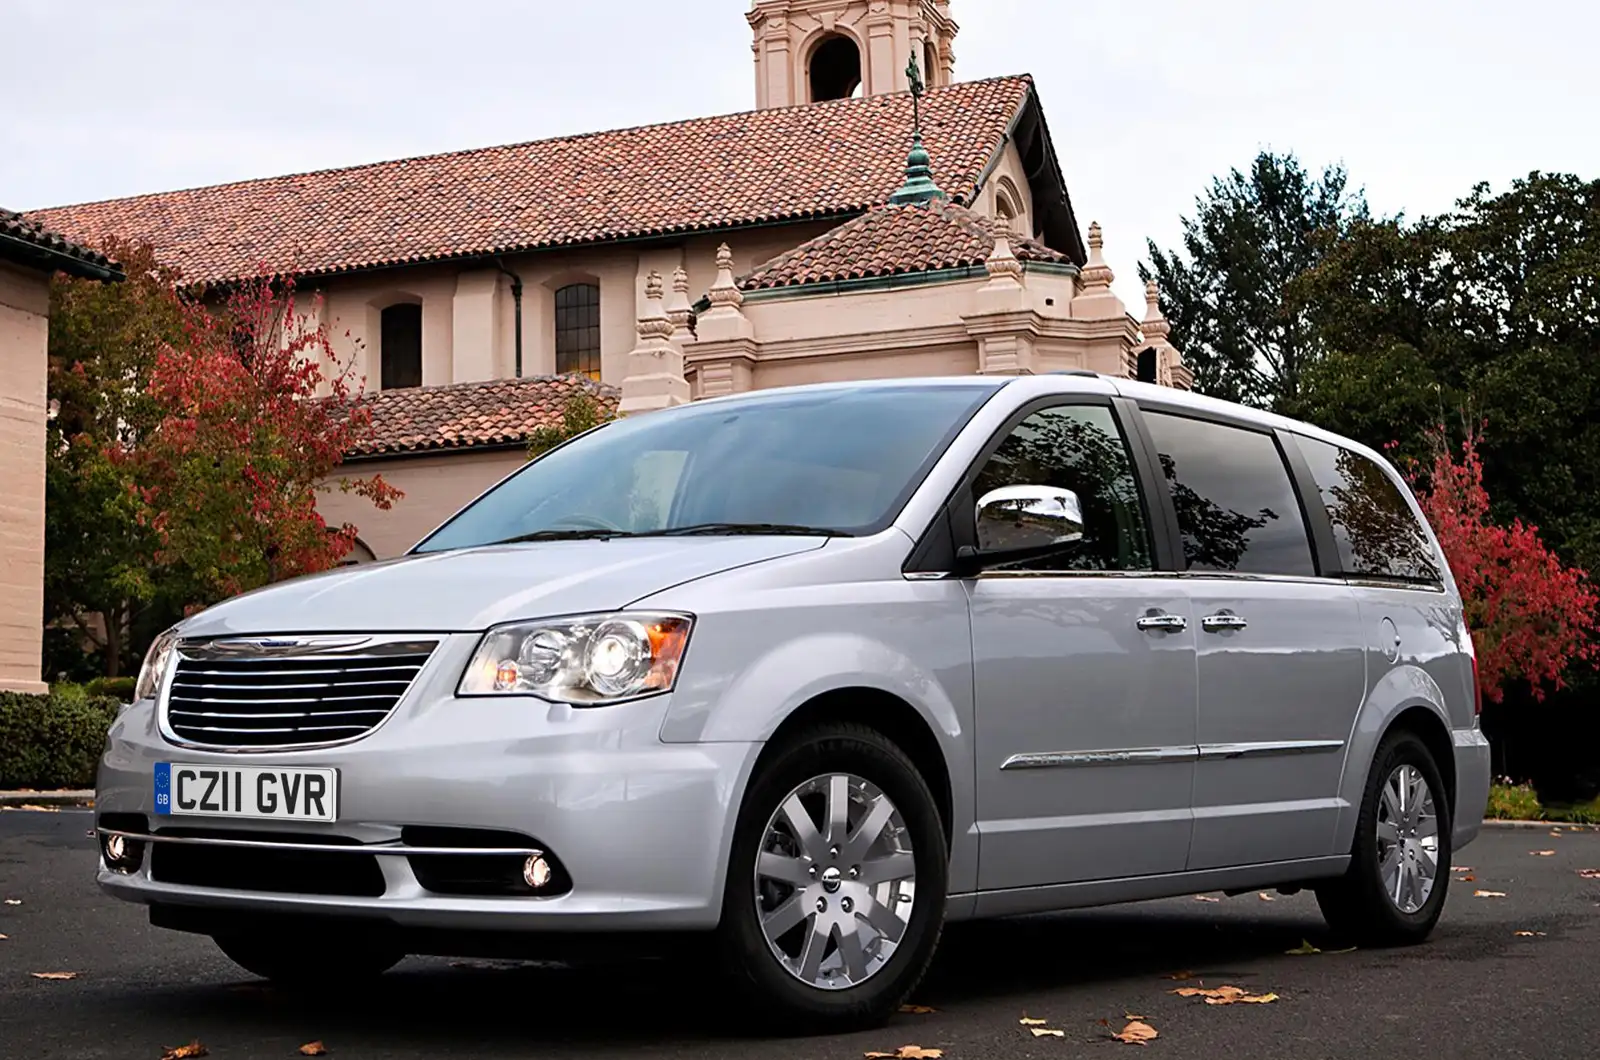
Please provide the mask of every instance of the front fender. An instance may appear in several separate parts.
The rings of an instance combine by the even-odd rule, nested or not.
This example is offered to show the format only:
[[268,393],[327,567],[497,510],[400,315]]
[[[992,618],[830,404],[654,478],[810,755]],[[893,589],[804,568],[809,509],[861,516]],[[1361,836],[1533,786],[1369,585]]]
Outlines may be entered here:
[[1447,733],[1452,730],[1444,692],[1431,675],[1419,665],[1403,664],[1394,667],[1380,678],[1371,690],[1357,716],[1347,745],[1340,790],[1342,804],[1335,835],[1335,850],[1346,851],[1351,847],[1364,793],[1378,746],[1396,718],[1414,707],[1426,709],[1437,718]]

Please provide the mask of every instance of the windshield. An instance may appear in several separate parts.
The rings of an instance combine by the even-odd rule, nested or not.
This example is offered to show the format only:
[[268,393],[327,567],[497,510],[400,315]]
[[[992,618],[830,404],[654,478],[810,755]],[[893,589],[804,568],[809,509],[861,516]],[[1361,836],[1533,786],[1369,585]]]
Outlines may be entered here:
[[613,422],[542,456],[473,503],[413,550],[432,552],[513,541],[681,533],[819,533],[853,535],[877,532],[890,524],[937,455],[996,388],[988,383],[777,391],[735,400],[685,406]]

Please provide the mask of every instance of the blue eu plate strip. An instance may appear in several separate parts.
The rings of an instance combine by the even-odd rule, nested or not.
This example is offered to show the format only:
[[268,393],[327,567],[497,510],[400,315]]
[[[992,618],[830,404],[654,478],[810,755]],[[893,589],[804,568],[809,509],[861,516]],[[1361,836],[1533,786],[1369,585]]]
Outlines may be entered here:
[[171,815],[171,764],[164,762],[154,764],[154,797],[155,813],[165,815]]

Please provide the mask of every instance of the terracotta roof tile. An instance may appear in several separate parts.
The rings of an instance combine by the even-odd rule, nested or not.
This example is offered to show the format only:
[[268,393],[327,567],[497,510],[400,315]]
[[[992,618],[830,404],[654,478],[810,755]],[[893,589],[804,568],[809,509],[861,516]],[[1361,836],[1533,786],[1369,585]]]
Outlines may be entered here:
[[[759,266],[738,283],[742,289],[753,290],[980,266],[994,250],[994,221],[957,204],[937,201],[923,205],[883,205]],[[1023,262],[1071,263],[1069,258],[1034,239],[1011,236],[1012,252]]]
[[101,279],[121,279],[121,271],[102,254],[72,242],[47,228],[39,222],[16,212],[0,208],[0,256],[10,260],[18,260],[33,266]]
[[383,391],[365,398],[372,415],[372,431],[367,441],[346,455],[357,458],[462,449],[521,443],[538,427],[560,426],[567,401],[575,394],[588,393],[603,410],[615,410],[618,398],[617,390],[576,375],[532,377]]
[[[82,241],[97,243],[107,236],[147,240],[191,282],[227,281],[260,269],[315,275],[428,261],[853,213],[883,202],[901,183],[911,121],[912,97],[904,93],[737,114],[34,211],[32,216]],[[937,178],[951,195],[970,194],[1032,91],[1032,79],[1022,75],[930,89],[923,102],[923,128]]]

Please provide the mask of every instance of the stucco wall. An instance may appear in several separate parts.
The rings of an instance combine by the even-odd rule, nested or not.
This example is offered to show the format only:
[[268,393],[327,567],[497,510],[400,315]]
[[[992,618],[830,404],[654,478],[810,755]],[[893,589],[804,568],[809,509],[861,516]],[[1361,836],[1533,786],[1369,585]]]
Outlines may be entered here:
[[[509,277],[492,268],[425,265],[362,276],[331,279],[301,297],[303,312],[317,294],[322,298],[322,313],[338,356],[353,363],[353,373],[370,393],[380,387],[381,309],[409,301],[422,306],[423,385],[436,385],[515,376],[515,306]],[[506,257],[505,265],[523,279],[523,375],[552,374],[557,369],[554,339],[554,294],[569,283],[590,282],[600,286],[602,381],[617,385],[626,373],[627,356],[634,346],[645,277],[653,268],[668,281],[680,263],[689,273],[691,302],[701,297],[714,279],[716,246],[727,241],[741,273],[831,228],[835,222],[810,222],[691,237],[678,244],[658,247],[598,247]]]
[[379,511],[368,500],[330,487],[318,497],[318,510],[330,525],[352,524],[358,528],[359,537],[377,560],[400,556],[460,508],[527,461],[521,449],[505,451],[482,451],[354,462],[340,469],[347,478],[363,478],[380,473],[384,480],[406,494],[388,511]]
[[46,689],[39,679],[42,648],[45,438],[48,325],[48,281],[45,275],[0,264],[0,689],[38,692]]

